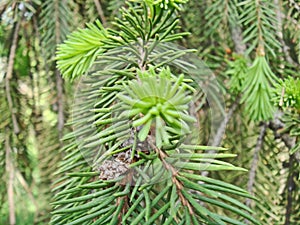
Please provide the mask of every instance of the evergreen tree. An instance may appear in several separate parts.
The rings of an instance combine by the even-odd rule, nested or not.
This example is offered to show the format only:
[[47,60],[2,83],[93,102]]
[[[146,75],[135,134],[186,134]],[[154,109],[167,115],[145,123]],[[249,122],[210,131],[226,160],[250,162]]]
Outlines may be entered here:
[[[221,160],[235,155],[225,153],[223,148],[203,146],[196,140],[189,138],[189,134],[198,130],[191,127],[197,122],[197,111],[193,112],[188,110],[191,104],[199,105],[199,100],[193,103],[192,99],[201,99],[197,84],[200,78],[209,82],[209,77],[195,72],[193,63],[181,60],[183,55],[188,54],[191,50],[183,50],[169,43],[182,37],[187,33],[177,33],[181,1],[162,2],[152,2],[136,1],[121,9],[121,19],[116,18],[114,28],[106,29],[98,21],[72,33],[64,43],[59,46],[57,55],[58,67],[62,72],[64,77],[73,80],[85,73],[85,79],[81,81],[80,92],[76,95],[72,123],[75,129],[64,138],[71,144],[65,146],[66,157],[59,170],[61,177],[57,182],[52,224],[212,224],[239,224],[242,217],[255,224],[259,224],[250,214],[251,210],[232,196],[252,197],[245,191],[226,182],[210,178],[201,173],[205,171],[243,170]],[[214,205],[225,212],[220,213],[216,210],[211,210],[205,205]],[[229,217],[225,214],[226,209],[237,215]]]

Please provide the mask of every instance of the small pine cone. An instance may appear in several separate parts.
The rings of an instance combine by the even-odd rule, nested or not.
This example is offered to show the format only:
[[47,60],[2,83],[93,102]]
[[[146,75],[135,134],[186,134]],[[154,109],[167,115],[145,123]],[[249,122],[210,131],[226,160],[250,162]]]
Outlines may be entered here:
[[127,164],[119,160],[107,160],[103,162],[103,163],[98,169],[98,170],[100,173],[99,178],[103,180],[109,180],[114,179],[127,172],[129,168],[129,164]]

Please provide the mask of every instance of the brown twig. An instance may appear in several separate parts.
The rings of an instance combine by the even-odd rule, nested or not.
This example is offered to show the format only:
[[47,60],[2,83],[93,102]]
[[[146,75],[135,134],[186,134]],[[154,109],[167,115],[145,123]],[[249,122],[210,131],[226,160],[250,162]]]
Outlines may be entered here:
[[237,25],[235,26],[231,29],[231,33],[233,42],[234,42],[235,50],[238,54],[242,55],[244,54],[246,50],[246,46],[243,42],[242,30],[241,30],[240,26]]
[[290,5],[292,5],[296,10],[300,12],[300,6],[299,2],[295,2],[294,0],[288,0]]
[[31,190],[23,176],[20,172],[21,171],[16,170],[16,176],[18,179],[21,185],[27,193],[31,201],[32,202],[36,209],[38,209],[38,205],[33,195],[32,190]]
[[15,225],[16,223],[15,207],[14,196],[14,189],[13,191],[14,183],[14,167],[12,162],[11,153],[10,141],[9,132],[7,132],[6,135],[5,139],[6,159],[6,172],[9,176],[8,175],[7,190],[8,199],[9,211],[9,224],[11,225]]
[[[60,141],[63,135],[64,121],[65,120],[64,115],[64,111],[63,92],[63,81],[61,76],[58,70],[57,69],[55,70],[56,82],[57,95],[58,113],[58,128]],[[60,44],[61,40],[60,23],[59,12],[59,0],[55,1],[55,27],[56,43],[57,45]]]
[[[237,97],[236,101],[233,103],[227,114],[226,114],[224,119],[220,125],[214,138],[212,144],[212,146],[218,146],[220,145],[224,135],[226,128],[226,126],[232,117],[235,111],[239,104],[240,99],[241,98]],[[244,54],[246,50],[246,46],[242,39],[242,31],[240,27],[241,26],[236,25],[231,29],[232,39],[234,43],[235,49],[235,51],[239,54],[243,55]]]
[[262,20],[261,16],[262,12],[261,5],[261,0],[255,0],[256,9],[257,21],[258,38],[258,42],[256,50],[256,54],[259,56],[264,56],[265,54],[265,45],[264,36],[262,28]]
[[166,159],[168,157],[166,153],[157,147],[154,143],[154,141],[152,137],[148,136],[147,139],[148,144],[149,142],[150,147],[154,149],[158,155],[166,170],[170,171],[172,175],[172,182],[176,185],[177,191],[177,193],[181,202],[182,202],[182,205],[187,207],[188,208],[191,215],[195,214],[194,213],[194,211],[191,205],[188,200],[184,197],[181,191],[184,188],[181,182],[177,179],[178,173],[176,169],[171,165],[165,161],[165,157]]
[[14,133],[17,134],[21,131],[20,130],[17,120],[15,111],[13,106],[13,102],[11,94],[10,85],[10,79],[12,78],[13,72],[13,67],[15,59],[16,50],[18,43],[18,39],[20,27],[21,20],[19,19],[16,24],[14,28],[12,45],[11,45],[7,70],[5,82],[6,95],[8,103],[9,109],[10,110],[13,124]]
[[[254,151],[253,157],[249,173],[249,177],[247,187],[247,191],[251,194],[253,194],[253,189],[255,181],[256,172],[258,164],[259,158],[259,154],[264,142],[264,138],[266,134],[266,132],[267,124],[265,123],[261,126],[260,131],[260,133],[258,137]],[[245,204],[249,207],[251,204],[252,200],[248,198],[247,198],[245,202]]]
[[226,128],[226,126],[232,117],[235,111],[239,104],[239,99],[238,97],[234,103],[233,103],[221,124],[220,125],[214,138],[212,144],[212,146],[219,146],[221,144]]
[[[233,114],[238,106],[240,101],[240,97],[238,96],[235,102],[233,103],[228,112],[225,116],[224,119],[220,125],[212,142],[212,146],[219,146],[221,143],[224,136],[225,130],[226,132],[226,127],[231,118],[232,118]],[[242,32],[241,27],[237,25],[231,29],[232,38],[235,46],[235,50],[238,54],[242,55],[244,54],[246,50],[246,46],[243,42],[242,37]],[[200,174],[203,176],[208,176],[210,172],[206,171],[204,171]],[[216,151],[212,151],[209,153],[213,153]]]
[[94,0],[95,5],[97,9],[97,11],[99,15],[103,25],[106,26],[107,24],[107,23],[103,10],[101,5],[100,0]]
[[[259,155],[260,151],[262,148],[264,142],[264,138],[266,134],[266,132],[267,124],[265,123],[261,126],[260,133],[257,140],[256,145],[254,152],[252,161],[249,173],[249,177],[247,185],[247,191],[251,194],[253,194],[253,189],[255,181],[257,166],[258,168]],[[246,198],[245,203],[246,206],[251,207],[252,199],[248,198]],[[249,220],[245,219],[245,224],[249,224],[250,223]]]
[[[294,179],[296,179],[297,175],[294,170],[294,163],[298,163],[297,159],[295,154],[293,154],[289,156],[288,169],[289,172],[288,177],[286,182],[287,200],[285,217],[285,221],[284,225],[290,225],[291,223],[291,216],[293,212],[293,193],[295,190],[295,184]],[[280,121],[280,117],[281,117],[283,113],[279,111],[275,113],[274,120],[270,122],[269,127],[274,132],[275,138],[280,138],[286,146],[287,148],[291,149],[295,146],[296,142],[296,137],[292,137],[287,133],[281,133],[280,130],[286,125]]]
[[[220,146],[221,143],[224,136],[225,130],[226,132],[226,127],[231,118],[232,118],[233,114],[238,106],[239,104],[239,98],[237,98],[235,102],[232,105],[228,112],[225,116],[224,119],[218,128],[218,129],[215,136],[212,142],[212,146]],[[209,172],[207,171],[202,171],[201,174],[203,176],[208,176]],[[217,151],[211,150],[208,152],[211,154],[213,154]]]
[[275,113],[274,118],[269,124],[269,128],[274,132],[275,138],[280,138],[286,146],[287,147],[290,149],[292,149],[295,145],[296,138],[295,137],[291,137],[288,133],[283,133],[279,131],[283,128],[284,128],[285,125],[280,119],[283,114],[283,113],[279,111]]
[[57,95],[58,111],[58,124],[59,138],[61,139],[63,135],[64,121],[64,113],[63,90],[63,81],[61,76],[58,70],[55,70],[56,80]]
[[298,179],[296,178],[298,177],[294,170],[294,164],[296,160],[295,159],[295,154],[291,154],[289,158],[289,174],[287,180],[286,186],[287,196],[287,200],[285,216],[285,221],[284,225],[290,225],[292,221],[291,220],[291,214],[292,216],[294,211],[293,206],[293,200],[294,202],[293,194],[294,190],[295,192],[295,187],[296,185],[294,179]]
[[117,203],[117,206],[121,204],[122,198],[124,201],[124,203],[120,212],[118,216],[118,222],[119,222],[118,224],[122,225],[122,215],[125,215],[128,210],[128,196],[121,196],[123,197],[118,197],[117,200],[116,205]]

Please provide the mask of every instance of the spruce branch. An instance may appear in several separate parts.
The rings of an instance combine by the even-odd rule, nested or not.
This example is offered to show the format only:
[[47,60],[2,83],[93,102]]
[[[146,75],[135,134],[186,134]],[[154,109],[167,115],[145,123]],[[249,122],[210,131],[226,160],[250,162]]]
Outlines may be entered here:
[[[73,141],[78,138],[77,142],[64,149],[67,153],[67,157],[59,172],[63,177],[55,190],[59,191],[55,198],[55,208],[52,223],[60,225],[67,223],[78,224],[82,222],[104,224],[143,224],[148,225],[157,224],[198,224],[203,223],[224,225],[229,222],[241,224],[238,220],[201,206],[197,201],[201,201],[219,208],[226,209],[256,224],[260,224],[248,214],[251,210],[229,195],[234,194],[251,198],[245,191],[227,183],[200,175],[200,171],[244,170],[220,159],[233,157],[233,154],[223,153],[209,154],[208,150],[225,151],[223,148],[182,144],[191,132],[191,125],[196,120],[188,113],[188,105],[193,96],[195,84],[192,79],[186,79],[185,75],[192,77],[191,70],[185,68],[190,66],[179,58],[187,52],[165,43],[183,37],[173,31],[177,28],[176,6],[169,1],[146,3],[139,0],[137,4],[133,3],[122,9],[123,17],[115,23],[116,30],[106,30],[109,37],[102,40],[101,45],[94,48],[103,50],[91,64],[103,65],[100,70],[95,67],[88,75],[86,83],[91,85],[90,89],[81,89],[79,107],[75,110],[73,124],[76,129],[65,138]],[[123,170],[122,174],[116,173],[109,177],[102,176],[105,165],[113,161],[121,160],[121,155],[124,156],[128,167]],[[94,169],[101,168],[100,175],[87,166],[88,162],[81,162],[83,158],[82,153],[87,155]],[[66,54],[76,56],[71,47]],[[180,76],[175,66],[185,73]],[[89,29],[85,29],[79,36],[85,35]],[[158,183],[170,173],[170,178]],[[74,45],[78,40],[82,43],[82,39],[74,38]],[[107,168],[109,173],[114,173],[113,168]],[[74,66],[82,60],[82,55],[77,62]],[[82,217],[82,211],[88,214]],[[126,46],[120,49],[121,44]],[[200,186],[197,181],[203,182]]]
[[274,39],[274,35],[276,38],[276,33],[277,21],[275,15],[273,2],[264,0],[253,0],[249,1],[243,1],[237,4],[241,7],[242,14],[240,16],[240,22],[248,27],[243,33],[245,42],[249,43],[249,47],[246,53],[250,53],[254,49],[256,49],[257,56],[265,56],[267,52],[271,53],[274,57],[276,56],[275,51],[276,49],[280,48],[280,44],[277,39]]
[[278,79],[272,71],[265,57],[266,56],[257,56],[254,61],[253,64],[249,69],[246,74],[245,80],[243,82],[243,95],[241,101],[246,103],[246,111],[249,115],[250,119],[256,121],[260,121],[267,120],[273,117],[274,112],[275,108],[271,102],[271,99],[273,95],[274,89],[273,87]]

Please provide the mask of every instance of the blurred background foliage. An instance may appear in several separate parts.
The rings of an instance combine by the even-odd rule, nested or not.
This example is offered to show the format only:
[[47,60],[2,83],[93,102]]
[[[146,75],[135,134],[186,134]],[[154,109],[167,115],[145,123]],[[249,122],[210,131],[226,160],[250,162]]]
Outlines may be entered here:
[[[238,157],[227,160],[237,166],[248,169],[248,172],[210,172],[208,176],[229,182],[245,189],[258,198],[258,203],[248,198],[245,204],[251,208],[255,216],[264,224],[297,225],[300,220],[300,182],[299,178],[300,146],[299,142],[300,128],[300,81],[300,0],[197,0],[187,2],[181,11],[180,28],[182,32],[192,33],[177,42],[184,47],[197,49],[197,55],[209,66],[223,86],[227,112],[218,135],[210,145],[228,147]],[[56,48],[76,27],[84,28],[86,23],[99,19],[104,27],[110,27],[113,17],[121,17],[119,9],[126,4],[121,0],[1,0],[0,5],[0,175],[0,224],[49,224],[52,194],[51,189],[59,163],[64,156],[64,152],[59,150],[65,144],[60,140],[71,128],[67,125],[76,85],[64,82],[56,66],[55,56]],[[204,115],[202,119],[201,139],[206,143],[209,123]],[[209,106],[204,104],[199,114],[206,115]]]

